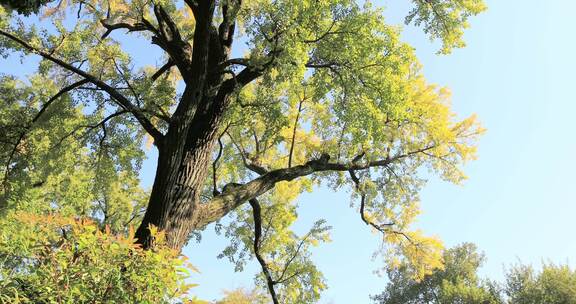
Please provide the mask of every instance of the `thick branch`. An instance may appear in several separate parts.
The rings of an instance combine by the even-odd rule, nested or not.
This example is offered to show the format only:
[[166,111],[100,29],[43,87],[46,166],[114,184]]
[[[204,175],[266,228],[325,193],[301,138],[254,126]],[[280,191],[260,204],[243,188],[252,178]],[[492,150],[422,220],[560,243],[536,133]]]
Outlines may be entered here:
[[236,65],[245,66],[245,67],[249,66],[249,60],[245,58],[231,58],[224,62],[220,67],[222,69],[232,65]]
[[[201,1],[191,0],[186,2],[192,10],[196,21],[191,49],[187,52],[191,52],[189,62],[184,69],[181,64],[175,59],[183,78],[188,85],[184,95],[190,95],[177,106],[173,116],[179,121],[183,118],[186,121],[193,119],[193,112],[198,107],[206,85],[208,75],[210,52],[216,49],[211,50],[211,40],[214,29],[212,24],[215,7],[215,0],[205,0]],[[187,44],[188,48],[191,45]]]
[[421,149],[380,160],[378,160],[362,163],[358,162],[340,163],[333,163],[329,162],[330,156],[324,153],[319,159],[309,161],[302,165],[270,171],[247,183],[233,188],[215,197],[208,203],[202,206],[203,210],[201,209],[203,222],[197,224],[199,229],[204,226],[221,218],[229,212],[249,200],[265,193],[274,187],[276,183],[283,181],[289,181],[319,172],[334,171],[365,170],[374,167],[385,167],[397,161],[434,148],[436,146],[430,146]]
[[236,15],[239,9],[241,4],[241,0],[236,0],[237,2],[236,7],[230,7],[230,2],[224,2],[222,6],[222,12],[223,18],[221,23],[218,28],[219,36],[222,46],[229,49],[231,47],[236,24]]
[[127,32],[135,32],[149,30],[149,28],[146,24],[142,23],[136,23],[132,24],[130,23],[122,22],[111,24],[110,24],[106,22],[108,20],[101,20],[101,22],[102,26],[106,28],[106,32],[102,35],[101,39],[105,39],[107,37],[115,30],[120,29],[125,29],[129,31]]
[[193,14],[195,19],[197,20],[199,18],[200,14],[200,10],[198,2],[198,0],[184,0],[184,1],[192,11]]
[[264,68],[260,69],[255,68],[250,66],[248,66],[238,73],[238,75],[233,75],[233,78],[227,79],[229,80],[224,81],[218,93],[218,98],[223,100],[223,97],[228,95],[238,88],[242,88],[259,77],[263,75]]
[[269,59],[267,62],[258,67],[251,66],[247,60],[239,58],[227,60],[221,64],[221,68],[231,65],[242,65],[246,67],[236,75],[233,72],[233,78],[224,81],[218,93],[218,97],[221,98],[231,93],[237,88],[241,88],[263,75],[266,70],[275,64],[277,57],[281,52],[278,48],[278,41],[280,34],[275,36],[275,41],[274,49],[270,51],[268,55]]
[[170,70],[170,68],[174,66],[176,64],[172,61],[174,60],[168,60],[167,63],[166,63],[155,72],[151,77],[152,81],[155,81],[161,76],[165,73]]
[[[188,41],[183,40],[177,25],[169,14],[165,10],[162,6],[155,4],[153,11],[158,24],[158,29],[155,29],[155,34],[152,38],[152,43],[157,45],[167,52],[171,59],[178,68],[185,82],[188,84],[192,82],[191,75],[194,70],[191,66],[192,59],[192,47]],[[153,26],[147,22],[148,28]]]

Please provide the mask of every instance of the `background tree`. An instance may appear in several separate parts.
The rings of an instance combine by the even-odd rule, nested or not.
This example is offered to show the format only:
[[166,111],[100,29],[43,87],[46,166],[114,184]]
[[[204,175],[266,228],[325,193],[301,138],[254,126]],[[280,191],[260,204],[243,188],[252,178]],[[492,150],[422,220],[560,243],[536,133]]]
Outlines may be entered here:
[[[411,47],[399,40],[399,27],[385,23],[380,9],[367,2],[361,4],[351,0],[312,1],[216,0],[64,0],[42,10],[45,21],[22,19],[0,5],[0,55],[9,56],[19,54],[41,56],[37,71],[26,80],[4,74],[0,79],[2,105],[0,115],[2,174],[0,209],[92,217],[99,225],[124,234],[130,224],[137,223],[136,238],[146,249],[154,245],[149,227],[156,227],[165,233],[167,245],[179,251],[192,235],[229,214],[230,225],[215,225],[232,240],[223,252],[240,270],[248,257],[255,257],[264,270],[259,278],[276,303],[315,302],[325,285],[323,277],[311,261],[309,247],[328,239],[329,226],[320,218],[305,235],[297,235],[289,228],[297,218],[295,200],[299,194],[323,183],[335,189],[353,188],[360,219],[373,229],[383,233],[384,251],[391,261],[404,261],[419,278],[441,265],[440,242],[408,227],[418,213],[418,190],[423,186],[422,167],[456,184],[465,178],[459,167],[475,156],[475,140],[482,131],[474,116],[458,121],[449,108],[449,90],[426,83]],[[441,54],[462,46],[462,30],[468,26],[467,18],[486,9],[480,0],[416,0],[406,22],[414,22],[442,43]],[[139,188],[137,175],[144,157],[144,141],[154,145],[159,154],[155,181],[149,193]],[[134,60],[125,47],[136,39],[148,41],[163,54],[144,63]]]
[[421,280],[415,280],[409,268],[403,266],[387,270],[390,281],[383,293],[372,298],[376,303],[385,304],[418,304],[433,303],[437,304],[446,303],[465,303],[492,304],[503,303],[497,286],[490,282],[481,280],[477,273],[479,268],[485,260],[484,255],[478,252],[476,246],[469,242],[446,250],[443,255],[444,261],[444,269],[437,269],[431,274],[427,275]]
[[535,271],[532,266],[520,264],[514,265],[506,272],[505,281],[501,283],[479,278],[478,271],[485,260],[484,255],[478,252],[475,244],[465,243],[444,251],[444,267],[435,270],[421,280],[414,279],[410,269],[402,266],[388,269],[389,283],[381,294],[372,297],[375,303],[384,304],[404,303],[409,304],[452,304],[456,303],[475,304],[535,304],[546,303],[553,304],[576,303],[576,271],[571,269],[568,265],[543,264],[541,271]]
[[548,303],[552,304],[571,303],[576,303],[576,270],[572,270],[566,265],[555,265],[551,264],[544,264],[540,272],[534,271],[533,267],[526,265],[516,265],[509,270],[506,275],[506,282],[503,289],[505,294],[508,298],[510,304],[525,304]]

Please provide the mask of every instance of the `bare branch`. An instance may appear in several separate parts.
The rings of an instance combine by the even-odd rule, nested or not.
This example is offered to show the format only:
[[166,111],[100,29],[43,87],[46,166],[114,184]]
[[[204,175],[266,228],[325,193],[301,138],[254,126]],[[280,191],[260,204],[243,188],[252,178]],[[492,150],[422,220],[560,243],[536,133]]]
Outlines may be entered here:
[[117,63],[117,61],[113,58],[112,60],[117,71],[121,77],[122,79],[126,84],[128,88],[131,92],[135,99],[138,105],[139,103],[140,105],[140,100],[139,96],[136,92],[132,85],[130,83],[126,76]]
[[281,284],[290,280],[295,277],[296,277],[302,273],[297,271],[295,272],[289,276],[280,280],[276,281],[277,284]]

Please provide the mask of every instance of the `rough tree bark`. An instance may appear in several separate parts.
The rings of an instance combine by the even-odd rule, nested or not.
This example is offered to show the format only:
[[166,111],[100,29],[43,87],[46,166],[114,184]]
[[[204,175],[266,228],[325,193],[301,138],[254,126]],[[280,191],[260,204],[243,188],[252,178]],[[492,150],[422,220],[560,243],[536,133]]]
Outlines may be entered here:
[[153,225],[166,232],[168,243],[171,247],[179,249],[185,244],[191,231],[207,224],[199,214],[200,200],[200,194],[207,178],[213,150],[224,109],[224,104],[215,104],[203,111],[198,110],[193,120],[189,125],[175,126],[168,132],[162,144],[158,145],[159,154],[156,174],[147,210],[142,222],[136,233],[137,241],[145,246],[150,245],[148,225]]

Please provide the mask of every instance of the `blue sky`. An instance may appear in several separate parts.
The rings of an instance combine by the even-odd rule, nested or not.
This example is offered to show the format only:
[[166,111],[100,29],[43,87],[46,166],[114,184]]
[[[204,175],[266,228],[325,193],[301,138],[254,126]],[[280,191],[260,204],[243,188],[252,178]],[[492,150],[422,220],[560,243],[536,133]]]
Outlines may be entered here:
[[[432,178],[421,195],[423,212],[416,225],[428,233],[438,235],[448,247],[463,242],[474,242],[485,252],[488,260],[481,274],[494,279],[500,279],[505,266],[517,262],[540,264],[544,260],[576,266],[576,243],[573,236],[576,229],[576,187],[573,176],[576,171],[575,101],[576,42],[574,38],[576,1],[567,0],[510,0],[504,1],[486,0],[490,10],[472,20],[472,26],[465,35],[468,46],[448,56],[435,55],[438,45],[429,42],[419,29],[405,28],[403,39],[413,45],[423,65],[423,71],[429,81],[451,88],[453,95],[453,107],[461,118],[476,112],[488,131],[479,143],[479,159],[465,166],[469,179],[459,187]],[[317,218],[325,218],[333,227],[332,242],[314,249],[314,259],[325,275],[329,288],[323,294],[321,303],[369,303],[368,295],[383,291],[387,279],[375,275],[373,271],[384,265],[380,259],[372,260],[372,254],[379,244],[379,237],[362,224],[355,209],[349,208],[349,194],[344,191],[335,193],[327,189],[319,189],[312,193],[303,195],[299,200],[300,227],[309,227]],[[193,291],[203,299],[220,298],[222,289],[251,286],[253,274],[258,270],[257,263],[252,262],[244,273],[234,273],[232,264],[215,257],[226,245],[226,239],[214,234],[211,225],[204,234],[202,244],[191,243],[184,251],[202,272],[191,280],[201,285]],[[389,7],[385,13],[391,23],[401,23],[409,8],[408,1],[383,0],[376,3]],[[154,173],[154,152],[147,162],[142,173],[144,184],[150,184]],[[0,60],[1,71],[13,70],[20,65],[16,56],[6,60]],[[136,56],[146,56],[135,44]]]

